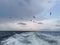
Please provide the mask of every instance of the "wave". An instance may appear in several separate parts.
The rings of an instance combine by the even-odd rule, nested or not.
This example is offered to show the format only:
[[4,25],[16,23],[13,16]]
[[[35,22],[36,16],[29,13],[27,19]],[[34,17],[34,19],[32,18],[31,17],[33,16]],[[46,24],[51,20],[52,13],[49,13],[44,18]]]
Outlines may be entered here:
[[38,32],[24,32],[26,33],[17,34],[17,33],[12,36],[11,36],[8,38],[1,41],[1,45],[60,45],[60,38],[58,38],[55,36],[53,36],[51,35]]

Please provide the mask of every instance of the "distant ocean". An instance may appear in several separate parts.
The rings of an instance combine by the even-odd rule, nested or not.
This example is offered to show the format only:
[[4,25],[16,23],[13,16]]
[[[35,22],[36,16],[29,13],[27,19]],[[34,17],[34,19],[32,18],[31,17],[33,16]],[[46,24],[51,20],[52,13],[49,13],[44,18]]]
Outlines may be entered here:
[[0,37],[8,35],[10,36],[15,34],[16,32],[18,34],[26,32],[36,32],[43,33],[56,36],[60,36],[60,31],[0,31]]

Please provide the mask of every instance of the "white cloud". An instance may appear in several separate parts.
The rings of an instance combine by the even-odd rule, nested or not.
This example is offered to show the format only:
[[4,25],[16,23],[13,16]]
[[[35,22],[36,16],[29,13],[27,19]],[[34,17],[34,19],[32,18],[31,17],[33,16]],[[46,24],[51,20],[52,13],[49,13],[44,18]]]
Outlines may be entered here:
[[[18,21],[12,22],[0,23],[0,29],[2,30],[6,30],[4,29],[9,30],[23,30],[27,31],[25,30],[30,31],[31,30],[33,31],[36,30],[34,31],[41,30],[39,31],[43,30],[48,29],[48,31],[52,30],[52,32],[55,28],[56,31],[56,29],[60,29],[60,27],[57,27],[56,24],[59,25],[59,24],[58,20],[54,19],[48,19],[48,20],[36,21],[36,24],[35,22],[27,21]],[[26,25],[22,25],[18,24],[19,22],[26,23]],[[39,22],[44,23],[42,24],[38,24]]]

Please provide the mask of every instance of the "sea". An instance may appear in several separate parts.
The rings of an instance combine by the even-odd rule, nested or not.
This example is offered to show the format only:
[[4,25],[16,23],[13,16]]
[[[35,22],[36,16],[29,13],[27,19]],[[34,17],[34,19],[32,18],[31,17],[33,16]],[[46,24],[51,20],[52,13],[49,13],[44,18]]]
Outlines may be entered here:
[[60,45],[60,31],[0,31],[0,45]]

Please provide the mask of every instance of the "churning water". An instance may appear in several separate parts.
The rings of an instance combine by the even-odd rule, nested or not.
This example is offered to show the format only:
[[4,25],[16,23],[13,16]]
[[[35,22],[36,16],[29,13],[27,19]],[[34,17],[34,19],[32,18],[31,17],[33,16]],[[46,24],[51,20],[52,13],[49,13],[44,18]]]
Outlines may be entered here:
[[2,40],[1,39],[0,45],[60,45],[60,36],[56,36],[51,34],[38,32],[25,32],[21,33],[16,33],[9,37],[8,35],[8,38],[6,38]]

